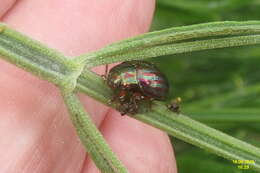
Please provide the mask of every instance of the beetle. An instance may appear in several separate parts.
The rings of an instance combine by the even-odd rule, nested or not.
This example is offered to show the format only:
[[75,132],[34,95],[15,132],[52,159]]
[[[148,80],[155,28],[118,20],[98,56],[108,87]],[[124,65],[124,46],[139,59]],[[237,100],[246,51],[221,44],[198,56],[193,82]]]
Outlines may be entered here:
[[139,105],[142,101],[149,101],[150,105],[152,100],[165,100],[169,92],[169,84],[167,79],[163,73],[153,64],[148,62],[142,61],[127,61],[113,67],[106,76],[106,82],[110,88],[114,91],[114,95],[111,101],[118,104],[118,108],[121,114],[121,115],[130,114],[134,114],[138,113]]
[[182,101],[183,100],[179,97],[178,97],[172,101],[168,106],[167,104],[167,108],[171,111],[175,113],[180,114],[181,111],[180,104]]

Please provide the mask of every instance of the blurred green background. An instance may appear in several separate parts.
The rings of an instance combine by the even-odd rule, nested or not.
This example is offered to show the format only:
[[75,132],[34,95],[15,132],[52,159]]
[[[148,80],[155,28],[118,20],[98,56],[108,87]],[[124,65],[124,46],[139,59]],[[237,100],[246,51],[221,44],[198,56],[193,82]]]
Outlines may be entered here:
[[[183,101],[182,105],[182,113],[192,105],[196,105],[195,108],[202,110],[222,110],[226,109],[239,110],[253,109],[257,110],[260,104],[260,45],[257,46],[249,46],[211,50],[182,54],[174,55],[150,59],[164,72],[168,78],[171,86],[169,100],[177,97],[181,97]],[[260,0],[157,0],[157,6],[151,30],[154,31],[176,26],[186,25],[217,21],[228,21],[233,20],[237,21],[256,20],[260,20]],[[176,155],[178,168],[179,173],[236,173],[245,172],[250,173],[256,172],[251,169],[247,170],[238,169],[232,162],[221,158],[215,155],[183,142],[175,138],[172,138]],[[214,116],[212,121],[209,125],[231,135],[254,145],[260,147],[260,123],[254,122],[218,122],[214,123]],[[204,104],[197,104],[202,100],[206,100]]]

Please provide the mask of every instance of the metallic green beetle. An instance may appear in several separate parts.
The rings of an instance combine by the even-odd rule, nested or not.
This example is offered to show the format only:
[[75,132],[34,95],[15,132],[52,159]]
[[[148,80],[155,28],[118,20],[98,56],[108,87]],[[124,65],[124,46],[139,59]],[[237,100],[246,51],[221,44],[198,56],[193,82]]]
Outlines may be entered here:
[[143,100],[150,100],[148,101],[157,100],[164,100],[169,92],[169,86],[167,78],[161,73],[157,67],[150,63],[142,61],[126,61],[112,68],[109,72],[106,80],[109,87],[113,89],[115,95],[112,101],[119,103],[119,109],[122,115],[129,113],[134,114],[138,113],[138,107],[139,103]]

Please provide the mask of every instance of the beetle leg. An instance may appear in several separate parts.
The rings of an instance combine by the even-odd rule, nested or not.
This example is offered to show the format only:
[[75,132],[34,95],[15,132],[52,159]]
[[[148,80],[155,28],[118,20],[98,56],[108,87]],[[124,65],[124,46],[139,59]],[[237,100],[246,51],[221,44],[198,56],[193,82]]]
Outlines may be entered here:
[[127,99],[127,92],[123,90],[119,92],[118,98],[120,103],[125,103]]
[[137,103],[143,99],[143,97],[140,93],[136,92],[137,93],[134,93],[132,98],[133,106],[133,113],[137,113],[138,111],[138,107],[139,109],[138,105],[140,105]]
[[127,107],[124,107],[127,105],[122,105],[119,107],[119,111],[122,116],[126,114],[127,112]]
[[128,99],[128,95],[127,91],[123,90],[120,91],[116,94],[115,95],[112,99],[111,101],[113,102],[117,102],[119,103],[118,107],[117,107],[122,116],[128,113],[132,113],[129,111],[131,110],[131,106],[132,102]]
[[128,108],[127,112],[134,115],[135,114],[137,113],[137,109],[138,107],[135,101],[130,101],[133,103],[128,103]]
[[108,71],[108,64],[106,64],[105,69],[105,76],[107,79]]
[[111,104],[116,101],[119,97],[118,95],[114,95],[109,101],[109,104]]
[[124,95],[124,93],[120,92],[115,92],[115,93],[112,97],[108,102],[109,105],[115,102],[119,101],[120,104],[121,102],[120,98],[121,99],[122,99]]
[[133,108],[133,103],[132,103],[128,101],[129,102],[126,102],[120,105],[119,109],[119,113],[120,112],[122,116],[128,113],[133,114],[137,113],[136,112],[134,106]]
[[113,96],[110,100],[109,98],[108,104],[111,105],[112,103],[116,101],[118,96],[117,95]]
[[134,108],[132,109],[137,110],[138,109],[138,105],[137,104],[135,96],[133,99],[133,104]]

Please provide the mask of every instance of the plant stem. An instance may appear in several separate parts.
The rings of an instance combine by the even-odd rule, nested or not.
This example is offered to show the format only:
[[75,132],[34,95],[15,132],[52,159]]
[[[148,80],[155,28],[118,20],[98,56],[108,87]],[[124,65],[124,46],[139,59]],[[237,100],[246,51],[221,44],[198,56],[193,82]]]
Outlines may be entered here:
[[140,120],[165,131],[169,134],[174,136],[182,140],[195,145],[199,147],[207,150],[228,159],[233,160],[254,160],[257,164],[252,165],[255,169],[260,170],[260,149],[247,143],[230,136],[191,119],[186,116],[180,114],[176,115],[175,113],[170,112],[163,103],[158,102],[153,106],[152,111],[144,114],[140,114],[134,117]]
[[109,147],[107,143],[103,140],[103,138],[101,134],[95,126],[81,104],[79,100],[73,93],[63,92],[62,95],[63,93],[64,100],[67,106],[71,116],[71,119],[76,129],[81,140],[91,157],[94,161],[96,165],[102,172],[107,173],[124,173],[128,172],[124,166],[122,164],[116,157]]
[[[81,84],[77,84],[77,80],[83,69],[84,64],[80,64],[73,60],[70,60],[60,53],[52,49],[46,47],[40,43],[29,38],[5,26],[0,24],[0,55],[6,60],[36,75],[57,85],[63,92],[64,99],[70,112],[71,118],[81,140],[84,145],[97,166],[103,173],[127,173],[126,169],[116,157],[114,153],[110,149],[100,133],[84,110],[77,98],[71,92],[75,89],[76,85],[80,88]],[[86,79],[86,74],[91,77],[92,72],[85,71],[81,78],[85,80],[82,84],[88,83],[88,79]],[[100,100],[99,95],[97,94],[92,94],[91,90],[87,89],[89,95],[94,96]]]
[[[229,21],[227,22],[216,22],[171,28],[159,31],[152,32],[112,44],[96,52],[80,55],[79,58],[83,61],[87,61],[87,66],[90,67],[116,62],[137,59],[141,59],[165,55],[172,54],[183,53],[193,51],[235,46],[255,44],[259,44],[259,40],[255,40],[255,35],[260,34],[260,21],[235,22]],[[249,36],[247,37],[240,37],[242,36]],[[156,51],[152,49],[157,49]],[[235,42],[239,41],[239,43]]]

